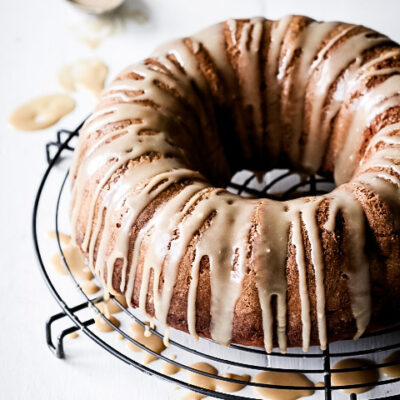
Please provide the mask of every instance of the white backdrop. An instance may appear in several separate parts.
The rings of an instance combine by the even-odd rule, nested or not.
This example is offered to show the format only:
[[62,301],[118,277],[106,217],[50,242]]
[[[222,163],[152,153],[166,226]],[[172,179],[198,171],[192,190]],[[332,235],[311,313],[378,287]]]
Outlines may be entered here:
[[0,117],[2,130],[0,134],[0,173],[1,185],[0,208],[0,302],[1,306],[0,333],[0,399],[105,399],[130,396],[133,400],[179,398],[171,386],[134,371],[100,350],[83,335],[75,341],[66,342],[68,361],[60,361],[51,355],[44,342],[44,324],[47,317],[58,311],[58,307],[47,290],[39,274],[31,240],[31,214],[34,194],[45,167],[44,144],[53,138],[58,127],[72,128],[90,112],[95,102],[85,92],[78,92],[75,96],[77,106],[74,112],[49,130],[33,133],[14,132],[7,124],[7,117],[14,107],[36,95],[60,92],[56,78],[57,71],[62,66],[79,58],[98,57],[108,65],[112,76],[128,64],[145,56],[158,44],[173,37],[189,34],[211,23],[231,17],[242,17],[259,15],[274,18],[291,13],[303,14],[320,19],[348,21],[368,25],[391,36],[395,40],[400,40],[398,21],[400,2],[393,0],[370,1],[364,0],[317,1],[313,0],[292,1],[234,0],[147,0],[131,1],[132,6],[144,10],[149,16],[149,21],[140,25],[130,20],[124,32],[110,37],[96,49],[90,50],[75,38],[70,27],[80,17],[62,0],[1,0],[0,5]]

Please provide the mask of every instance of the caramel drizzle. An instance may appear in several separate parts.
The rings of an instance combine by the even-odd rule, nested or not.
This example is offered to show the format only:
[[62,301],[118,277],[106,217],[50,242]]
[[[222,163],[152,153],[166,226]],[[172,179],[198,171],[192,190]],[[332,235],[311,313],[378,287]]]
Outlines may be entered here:
[[[174,41],[159,48],[153,58],[157,64],[143,62],[128,68],[124,73],[134,73],[136,77],[116,81],[103,92],[102,105],[89,119],[82,130],[72,169],[73,183],[72,225],[75,236],[82,219],[86,221],[80,241],[82,250],[88,255],[90,265],[111,291],[115,261],[122,260],[120,289],[132,306],[136,273],[141,262],[142,272],[138,304],[145,313],[150,277],[152,273],[155,316],[161,323],[166,324],[179,265],[192,239],[196,235],[194,258],[191,265],[187,312],[188,331],[196,338],[196,300],[201,259],[208,256],[210,267],[211,301],[211,337],[218,342],[228,344],[231,339],[235,304],[240,295],[243,279],[251,265],[254,269],[262,314],[265,349],[272,352],[274,319],[271,303],[273,295],[277,299],[276,334],[280,350],[286,352],[286,258],[289,245],[294,245],[299,276],[303,345],[304,351],[309,348],[311,327],[309,295],[307,291],[304,230],[310,244],[311,260],[315,276],[317,317],[320,346],[325,349],[328,340],[326,328],[323,251],[320,231],[334,232],[336,215],[342,210],[348,228],[351,268],[348,272],[353,314],[357,325],[356,339],[363,334],[369,323],[371,311],[369,267],[364,248],[365,218],[361,205],[343,185],[324,196],[280,202],[263,199],[249,200],[212,187],[201,173],[193,171],[181,144],[193,139],[192,129],[202,131],[208,142],[214,133],[205,128],[208,114],[212,109],[209,82],[200,70],[196,56],[205,48],[219,71],[226,72],[224,79],[228,91],[235,89],[235,73],[226,54],[223,24],[218,24],[199,33],[190,39]],[[294,109],[293,145],[286,149],[294,164],[315,172],[320,168],[329,137],[328,123],[340,108],[343,101],[363,77],[383,74],[375,69],[377,62],[395,55],[387,53],[360,67],[362,52],[388,40],[384,36],[371,37],[365,32],[355,35],[335,46],[355,26],[350,26],[331,39],[318,51],[319,45],[337,24],[312,22],[288,48],[285,57],[281,56],[292,17],[288,16],[272,24],[266,67],[267,140],[271,142],[271,156],[276,159],[281,149],[280,122],[282,79],[296,49],[302,48],[295,80],[299,88]],[[367,150],[370,157],[347,166],[359,147],[361,134],[375,117],[399,102],[396,96],[400,83],[398,75],[393,75],[362,95],[350,121],[350,127],[335,169],[337,183],[347,182],[354,175],[352,183],[368,185],[383,195],[400,202],[398,168],[393,161],[400,158],[398,124],[383,129],[374,136]],[[240,49],[240,73],[259,69],[259,52],[265,20],[258,18],[246,22],[238,40],[236,34],[237,24],[234,20],[227,23],[234,45]],[[154,214],[138,233],[132,249],[129,244],[132,227],[146,206],[168,188],[180,182],[186,182],[166,203],[156,209]],[[257,143],[262,143],[263,135],[259,122],[264,111],[260,107],[259,77],[253,76],[244,92],[245,100],[255,108]],[[312,74],[322,68],[323,72],[313,101],[309,125],[303,119],[304,104]],[[321,118],[327,90],[345,69],[340,101],[334,102]],[[130,120],[136,122],[100,136],[91,148],[83,150],[83,141],[110,125]],[[318,227],[317,212],[323,200],[329,201],[329,218],[324,227]],[[249,151],[248,132],[238,130],[244,153]],[[303,124],[307,133],[304,155],[300,154],[298,140],[302,134]],[[101,169],[101,176],[93,193],[86,193],[87,184],[98,176]],[[253,250],[249,252],[248,239],[255,226]],[[198,111],[198,120],[193,122],[187,108]],[[84,201],[90,203],[86,218],[81,215]],[[150,162],[140,159],[147,154],[158,154]],[[193,90],[193,81],[203,96],[204,101]],[[381,172],[372,174],[368,169],[381,166]],[[398,68],[388,68],[386,74],[398,73]],[[240,116],[235,116],[239,126],[243,126]]]

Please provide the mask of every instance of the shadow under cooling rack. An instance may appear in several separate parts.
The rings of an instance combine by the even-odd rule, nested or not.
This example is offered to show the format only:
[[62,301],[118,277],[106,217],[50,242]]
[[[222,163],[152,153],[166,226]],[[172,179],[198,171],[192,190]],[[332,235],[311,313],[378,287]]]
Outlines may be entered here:
[[[358,385],[332,386],[332,374],[357,371],[357,368],[339,369],[332,370],[332,361],[337,358],[346,357],[368,357],[380,359],[386,352],[400,348],[399,330],[394,329],[356,342],[350,341],[331,344],[324,352],[314,346],[307,354],[298,349],[289,349],[287,355],[276,352],[267,355],[263,349],[232,345],[228,349],[202,338],[198,344],[188,335],[173,330],[169,341],[170,347],[177,355],[176,360],[155,352],[136,340],[132,336],[123,326],[115,326],[101,311],[97,304],[103,300],[103,295],[89,296],[85,294],[79,282],[71,272],[64,256],[60,241],[60,222],[67,214],[64,198],[68,191],[66,184],[68,180],[68,165],[61,165],[60,160],[69,158],[82,123],[74,131],[58,130],[56,140],[47,144],[46,151],[48,166],[39,187],[34,205],[32,227],[34,244],[42,275],[47,286],[61,308],[60,312],[50,317],[46,325],[46,341],[52,352],[59,358],[65,358],[64,338],[73,331],[81,330],[98,345],[122,361],[144,372],[204,395],[224,399],[255,399],[249,395],[237,395],[206,389],[192,384],[181,373],[178,378],[161,373],[159,368],[144,364],[133,357],[110,340],[108,336],[99,334],[92,329],[95,322],[94,314],[131,343],[160,360],[177,366],[182,370],[192,372],[215,379],[235,383],[245,384],[247,389],[256,386],[282,390],[303,390],[308,389],[316,391],[315,397],[329,400],[333,398],[356,399],[356,394],[347,395],[339,393],[339,389],[348,389],[372,386],[386,386],[385,392],[396,398],[400,388],[396,383],[400,378],[387,379]],[[281,199],[326,193],[333,189],[334,185],[323,177],[313,176],[303,178],[296,176],[289,171],[275,170],[265,176],[262,182],[258,182],[254,174],[245,171],[235,175],[227,188],[232,192],[244,196],[270,197],[276,199]],[[195,369],[189,365],[199,361],[215,363],[219,369],[227,369],[238,374],[248,372],[273,371],[279,373],[305,373],[313,382],[322,381],[324,385],[320,387],[302,387],[254,383],[212,374]],[[40,232],[55,230],[58,249],[68,274],[67,281],[75,288],[62,294],[44,254],[46,244]],[[158,337],[163,338],[163,332],[158,329],[151,329],[145,323],[140,311],[124,307],[117,299],[111,296],[111,300],[121,311],[124,321],[128,323],[135,322]],[[73,324],[63,331],[54,339],[52,330],[54,322],[69,317]],[[363,367],[365,369],[395,365],[400,362],[393,362]],[[52,218],[42,218],[43,207],[47,216],[51,208]],[[44,205],[43,197],[47,197]],[[390,398],[386,396],[374,398]]]

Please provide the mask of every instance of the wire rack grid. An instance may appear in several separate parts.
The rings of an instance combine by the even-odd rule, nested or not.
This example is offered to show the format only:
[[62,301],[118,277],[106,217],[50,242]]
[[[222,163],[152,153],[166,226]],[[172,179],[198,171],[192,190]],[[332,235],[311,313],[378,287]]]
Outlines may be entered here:
[[[390,378],[374,382],[341,386],[332,386],[332,376],[336,374],[359,371],[357,368],[332,369],[332,362],[335,358],[368,356],[375,357],[400,348],[400,331],[397,327],[372,336],[367,343],[354,349],[354,344],[348,347],[347,342],[342,342],[340,346],[329,345],[325,351],[314,348],[308,354],[289,349],[287,355],[276,352],[268,354],[262,349],[241,346],[232,344],[228,349],[219,350],[217,344],[216,351],[206,351],[195,344],[187,344],[177,334],[177,339],[171,334],[170,345],[178,355],[177,359],[173,360],[148,348],[107,318],[97,306],[104,299],[102,295],[90,296],[85,294],[79,282],[71,272],[63,252],[60,240],[60,206],[68,178],[68,168],[61,180],[55,202],[55,213],[52,228],[56,231],[57,246],[69,276],[82,299],[80,303],[72,305],[67,296],[60,294],[50,272],[51,268],[43,255],[43,245],[38,234],[39,210],[49,176],[61,159],[74,149],[73,142],[79,134],[80,125],[74,130],[61,130],[57,132],[56,140],[46,145],[47,168],[40,183],[34,204],[32,226],[34,245],[41,272],[47,286],[62,310],[48,319],[45,329],[47,345],[57,358],[65,358],[64,339],[70,333],[80,330],[102,348],[124,362],[143,372],[168,381],[176,385],[199,393],[203,395],[223,399],[249,400],[256,398],[212,390],[191,384],[188,380],[164,374],[157,368],[144,364],[122,351],[92,329],[95,322],[95,318],[84,318],[79,314],[83,310],[89,310],[132,344],[151,355],[184,370],[222,381],[244,384],[248,387],[262,387],[280,390],[315,390],[320,397],[329,400],[335,397],[340,389],[354,389],[371,386],[380,386],[387,385],[391,397],[384,396],[379,398],[397,398],[398,389],[393,389],[400,378]],[[291,171],[279,171],[266,184],[257,183],[254,174],[250,174],[239,182],[232,181],[227,189],[240,195],[287,199],[299,195],[314,195],[329,192],[334,184],[323,177],[313,176],[301,179],[285,188],[285,180],[292,176]],[[197,360],[214,362],[225,367],[248,371],[273,371],[279,373],[301,373],[322,378],[323,385],[310,387],[256,383],[209,373],[191,367],[189,361],[185,362],[180,360],[189,360],[193,357]],[[111,295],[111,299],[129,321],[134,321],[157,337],[163,338],[163,333],[158,329],[149,328],[138,311],[126,307]],[[55,341],[53,337],[52,326],[57,321],[66,317],[72,321],[72,326],[61,331]],[[387,367],[400,363],[398,361],[363,366],[362,369]],[[383,340],[383,335],[389,335],[399,339],[389,342]],[[250,357],[258,357],[266,362],[247,362]],[[352,393],[344,397],[353,400],[357,399],[357,394]],[[296,367],[286,367],[293,364],[294,360]],[[217,355],[223,353],[224,357]],[[273,362],[278,359],[278,364]]]

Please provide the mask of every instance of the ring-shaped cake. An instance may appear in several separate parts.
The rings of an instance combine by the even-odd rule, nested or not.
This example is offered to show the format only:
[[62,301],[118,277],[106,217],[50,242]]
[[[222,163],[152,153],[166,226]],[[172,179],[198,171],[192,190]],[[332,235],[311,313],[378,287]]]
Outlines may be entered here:
[[[400,322],[400,240],[399,236],[400,182],[400,46],[385,36],[361,26],[335,22],[318,22],[303,16],[288,16],[276,21],[260,18],[225,21],[190,37],[172,41],[157,49],[151,57],[124,70],[102,94],[97,108],[82,128],[72,167],[72,229],[75,240],[92,268],[110,292],[125,294],[129,305],[140,309],[163,324],[226,344],[231,342],[264,347],[269,353],[276,344],[283,353],[288,346],[302,346],[304,350],[317,343],[323,348],[331,341],[355,337]],[[332,176],[337,186],[331,193],[285,201],[245,198],[230,193],[224,189],[234,173],[240,170],[267,171],[273,168],[286,168],[303,173]]]

